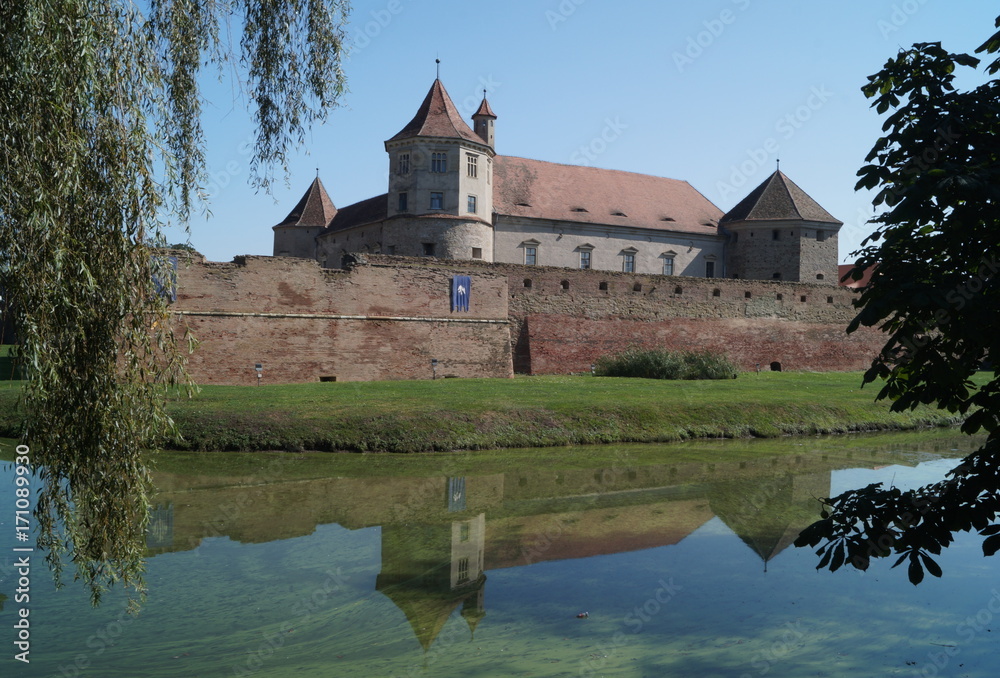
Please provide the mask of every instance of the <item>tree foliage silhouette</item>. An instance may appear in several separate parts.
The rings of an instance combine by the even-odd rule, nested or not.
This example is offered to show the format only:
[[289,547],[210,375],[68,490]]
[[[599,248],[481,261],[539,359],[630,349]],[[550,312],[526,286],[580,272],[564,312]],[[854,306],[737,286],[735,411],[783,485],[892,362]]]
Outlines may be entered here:
[[[874,268],[870,284],[855,303],[861,309],[847,329],[850,333],[862,326],[879,327],[888,338],[864,377],[864,383],[884,382],[877,398],[891,398],[894,411],[929,403],[965,416],[964,433],[988,432],[986,443],[949,473],[944,481],[906,492],[876,484],[823,500],[822,519],[801,532],[795,545],[818,547],[819,567],[835,570],[847,564],[865,571],[873,558],[896,556],[894,567],[908,561],[909,581],[918,585],[926,573],[942,576],[934,557],[953,542],[956,532],[975,530],[985,537],[982,548],[988,557],[1000,549],[1000,524],[993,524],[1000,505],[1000,336],[996,325],[1000,312],[1000,120],[1000,82],[994,77],[976,87],[961,92],[954,83],[959,74],[979,75],[980,59],[972,55],[948,53],[940,43],[921,43],[899,53],[861,89],[880,114],[889,113],[882,132],[858,174],[858,189],[878,189],[873,204],[883,207],[875,233],[863,243],[850,276],[858,280],[865,269]],[[1000,53],[1000,31],[975,50],[980,54]],[[997,76],[1000,58],[985,65],[985,75]],[[989,378],[972,379],[987,364]]]

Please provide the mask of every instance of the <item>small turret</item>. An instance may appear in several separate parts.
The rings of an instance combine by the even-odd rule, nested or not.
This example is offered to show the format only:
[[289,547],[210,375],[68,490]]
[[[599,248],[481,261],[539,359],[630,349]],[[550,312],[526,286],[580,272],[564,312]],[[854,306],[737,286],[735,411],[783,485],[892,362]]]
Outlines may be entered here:
[[484,97],[480,106],[472,117],[474,124],[473,128],[476,134],[491,148],[495,150],[495,121],[497,117],[492,110],[486,97],[486,92],[484,89]]

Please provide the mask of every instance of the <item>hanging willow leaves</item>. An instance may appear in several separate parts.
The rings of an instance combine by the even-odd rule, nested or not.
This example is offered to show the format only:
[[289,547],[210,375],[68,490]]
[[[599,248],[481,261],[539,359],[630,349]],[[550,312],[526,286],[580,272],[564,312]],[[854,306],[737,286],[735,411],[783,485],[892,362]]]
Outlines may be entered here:
[[[0,280],[18,336],[18,354],[25,380],[22,402],[26,417],[24,436],[42,478],[35,510],[39,542],[58,581],[67,560],[90,589],[94,604],[114,582],[141,593],[144,539],[150,483],[144,452],[174,430],[162,404],[171,390],[191,388],[183,367],[187,338],[173,335],[163,286],[169,279],[167,260],[152,248],[166,219],[186,225],[205,175],[199,79],[205,66],[216,66],[224,73],[241,74],[258,122],[254,174],[256,185],[269,185],[275,167],[285,168],[287,149],[303,140],[306,129],[336,103],[344,90],[342,39],[348,4],[334,0],[153,0],[140,6],[124,0],[22,0],[4,5],[0,37]],[[229,30],[242,27],[242,39],[233,47]]]

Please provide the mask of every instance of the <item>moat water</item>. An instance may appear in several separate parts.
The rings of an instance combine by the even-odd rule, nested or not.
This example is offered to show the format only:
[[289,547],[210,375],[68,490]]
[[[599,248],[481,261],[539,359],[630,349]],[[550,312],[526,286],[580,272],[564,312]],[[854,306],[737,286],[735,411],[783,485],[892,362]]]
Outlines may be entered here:
[[14,494],[12,465],[0,461],[0,676],[186,677],[593,676],[649,677],[678,676],[997,676],[1000,667],[1000,558],[983,558],[980,537],[965,534],[939,558],[945,575],[913,587],[901,569],[877,562],[868,573],[816,571],[817,556],[790,544],[801,529],[817,518],[817,498],[879,481],[903,487],[935,481],[979,443],[946,430],[913,434],[690,443],[658,446],[532,450],[400,457],[344,455],[161,455],[156,474],[158,507],[148,534],[148,600],[138,618],[127,617],[121,592],[109,594],[95,610],[77,582],[55,591],[41,554],[32,554],[30,665],[13,660],[17,578],[12,569]]

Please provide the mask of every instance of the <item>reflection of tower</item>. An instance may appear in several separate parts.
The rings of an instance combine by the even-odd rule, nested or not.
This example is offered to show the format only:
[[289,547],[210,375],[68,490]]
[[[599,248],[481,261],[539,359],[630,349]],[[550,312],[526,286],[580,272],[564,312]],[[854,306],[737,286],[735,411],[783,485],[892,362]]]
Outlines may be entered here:
[[818,504],[815,497],[828,496],[830,485],[830,471],[800,475],[785,473],[768,477],[750,477],[711,484],[708,494],[713,512],[763,560],[765,565],[790,545],[802,530],[818,518]]
[[172,503],[165,507],[160,505],[151,510],[146,535],[146,547],[151,550],[168,549],[173,546],[173,527],[174,507]]
[[[485,614],[483,607],[483,589],[486,579],[483,570],[485,543],[485,513],[448,523],[428,524],[384,525],[382,529],[382,569],[376,580],[376,589],[388,597],[406,616],[416,637],[425,650],[429,649],[447,621],[458,607],[462,607],[462,616],[472,631]],[[453,506],[455,484],[449,481],[449,506]]]
[[482,513],[472,519],[452,522],[451,575],[451,588],[455,590],[479,578],[482,573],[485,542],[485,514]]

